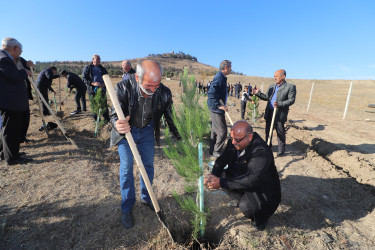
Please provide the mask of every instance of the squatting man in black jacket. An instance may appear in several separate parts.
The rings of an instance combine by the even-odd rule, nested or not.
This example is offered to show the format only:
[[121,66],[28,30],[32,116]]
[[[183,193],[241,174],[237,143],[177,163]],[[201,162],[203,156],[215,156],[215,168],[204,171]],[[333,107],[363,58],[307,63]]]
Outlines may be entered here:
[[[204,184],[210,189],[216,189],[223,188],[234,201],[230,203],[240,209],[245,216],[253,221],[258,230],[264,230],[267,225],[269,217],[276,211],[281,199],[281,193],[279,177],[276,168],[272,152],[265,142],[252,128],[248,122],[242,120],[235,123],[231,130],[231,138],[222,154],[216,159],[212,172],[204,180]],[[224,169],[227,164],[228,169]]]
[[[154,174],[153,160],[154,162],[154,147],[155,141],[160,144],[160,121],[163,114],[172,133],[178,138],[180,137],[172,119],[172,95],[170,89],[165,86],[161,83],[162,71],[161,65],[157,62],[152,60],[145,60],[138,63],[136,70],[136,74],[130,75],[128,80],[119,82],[116,86],[116,93],[123,112],[125,116],[125,120],[118,120],[115,110],[112,111],[111,118],[112,126],[111,141],[111,145],[118,145],[118,150],[120,158],[120,184],[122,200],[121,205],[122,215],[121,222],[126,229],[131,229],[134,225],[132,211],[136,198],[135,194],[133,170],[133,155],[127,140],[123,135],[130,131],[137,147],[149,179],[152,185]],[[140,180],[141,192],[141,204],[146,206],[154,210],[152,203],[145,184],[142,177]]]

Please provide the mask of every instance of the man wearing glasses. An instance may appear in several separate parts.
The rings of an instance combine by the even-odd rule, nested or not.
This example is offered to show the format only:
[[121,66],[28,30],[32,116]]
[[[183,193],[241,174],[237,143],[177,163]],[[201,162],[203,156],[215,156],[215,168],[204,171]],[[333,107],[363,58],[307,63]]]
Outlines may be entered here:
[[[266,143],[252,128],[248,122],[242,120],[235,123],[231,130],[231,138],[227,143],[226,147],[223,152],[216,160],[212,172],[204,179],[204,184],[210,189],[216,189],[223,188],[234,201],[229,204],[232,206],[238,207],[246,217],[252,220],[258,230],[264,230],[267,225],[269,217],[276,211],[281,199],[281,191],[279,177],[276,168],[273,155],[271,150]],[[224,168],[228,165],[227,169]]]

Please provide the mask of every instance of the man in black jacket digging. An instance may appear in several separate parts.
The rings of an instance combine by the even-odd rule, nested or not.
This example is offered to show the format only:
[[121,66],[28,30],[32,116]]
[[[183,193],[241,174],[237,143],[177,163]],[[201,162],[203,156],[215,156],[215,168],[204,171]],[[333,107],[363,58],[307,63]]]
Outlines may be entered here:
[[[120,158],[120,184],[122,200],[121,203],[122,217],[121,222],[126,229],[132,228],[134,224],[132,214],[132,209],[136,200],[134,183],[133,168],[133,155],[128,142],[124,136],[125,133],[130,132],[136,144],[149,179],[152,185],[154,173],[154,148],[155,140],[160,145],[160,121],[163,114],[171,131],[178,138],[180,137],[172,119],[172,95],[170,89],[165,86],[161,83],[162,71],[161,65],[157,62],[152,60],[145,60],[138,63],[135,75],[130,75],[128,80],[119,82],[116,86],[116,93],[123,112],[125,116],[125,120],[119,120],[114,109],[111,115],[112,128],[111,139],[111,146],[118,145],[118,150]],[[153,209],[153,206],[145,184],[142,177],[140,181],[141,191],[141,204]]]
[[[281,193],[279,177],[276,168],[272,152],[265,142],[257,133],[253,132],[251,125],[247,122],[242,120],[235,123],[231,130],[231,138],[228,142],[224,151],[216,160],[211,174],[205,178],[204,183],[209,189],[216,189],[223,188],[235,202],[235,206],[239,207],[243,214],[254,222],[258,230],[264,230],[267,225],[269,217],[276,211],[281,199]],[[228,168],[224,169],[227,164]]]
[[[76,88],[76,93],[75,97],[76,105],[77,109],[69,114],[77,114],[81,113],[81,110],[86,111],[86,92],[87,88],[82,80],[78,75],[71,72],[65,71],[67,70],[62,70],[60,74],[62,76],[67,78],[67,88],[69,88],[71,93],[73,88]],[[81,108],[81,102],[82,104],[82,110]]]

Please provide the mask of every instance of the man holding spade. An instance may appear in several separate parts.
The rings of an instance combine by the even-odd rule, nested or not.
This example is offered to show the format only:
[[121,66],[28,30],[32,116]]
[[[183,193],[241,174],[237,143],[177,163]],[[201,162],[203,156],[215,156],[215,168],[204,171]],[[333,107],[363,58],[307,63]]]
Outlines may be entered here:
[[[268,141],[269,132],[271,127],[273,113],[276,107],[275,121],[274,128],[275,126],[278,140],[278,156],[283,156],[285,152],[286,137],[285,132],[285,127],[284,125],[287,120],[287,116],[289,111],[289,106],[295,103],[296,93],[296,85],[286,82],[286,70],[281,69],[276,71],[274,75],[275,84],[270,85],[268,90],[266,94],[261,92],[256,88],[253,89],[253,93],[261,99],[268,101],[265,111],[266,129],[266,141]],[[272,144],[271,142],[270,146],[271,148]]]
[[[119,82],[116,86],[116,94],[126,120],[119,120],[115,110],[112,111],[111,118],[112,125],[111,140],[111,146],[118,145],[118,150],[120,158],[120,184],[122,200],[121,205],[122,215],[121,222],[126,229],[130,229],[134,226],[134,222],[132,214],[132,209],[136,201],[135,192],[133,170],[133,155],[128,142],[124,136],[125,133],[131,133],[140,155],[145,169],[151,184],[154,176],[154,169],[153,165],[154,157],[154,149],[155,141],[160,144],[160,121],[163,114],[171,131],[178,138],[180,137],[172,119],[172,95],[170,89],[165,86],[161,83],[162,74],[162,68],[160,64],[153,60],[145,60],[138,63],[135,75],[130,75],[129,79],[124,81]],[[153,210],[153,206],[143,178],[140,179],[141,191],[141,204],[146,206]]]

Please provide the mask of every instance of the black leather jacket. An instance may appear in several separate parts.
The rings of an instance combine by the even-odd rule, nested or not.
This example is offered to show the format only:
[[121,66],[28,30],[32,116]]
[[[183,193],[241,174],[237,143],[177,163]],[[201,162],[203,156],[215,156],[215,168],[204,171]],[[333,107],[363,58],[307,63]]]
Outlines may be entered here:
[[[152,119],[154,127],[154,132],[156,141],[160,146],[160,121],[163,114],[166,121],[171,131],[176,138],[181,138],[176,127],[173,122],[172,117],[172,95],[170,89],[162,84],[160,86],[155,92],[152,97]],[[125,117],[129,115],[130,117],[129,123],[132,127],[133,117],[135,116],[138,106],[139,88],[138,84],[135,79],[134,75],[131,75],[129,80],[118,82],[115,89],[120,104]],[[111,124],[112,122],[111,140],[110,145],[112,146],[117,145],[120,140],[124,138],[124,135],[119,134],[115,128],[115,124],[118,119],[118,117],[114,109],[113,109],[111,113]]]

